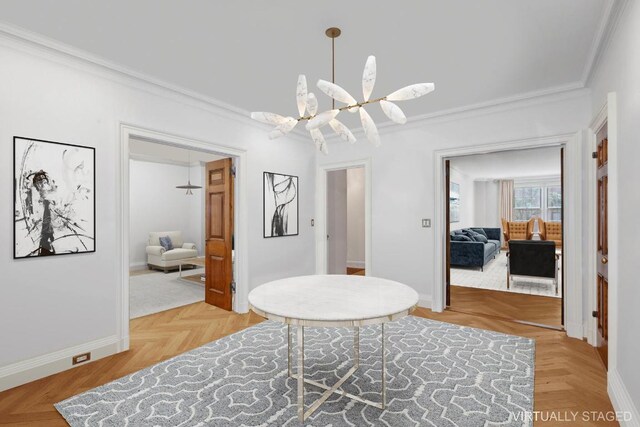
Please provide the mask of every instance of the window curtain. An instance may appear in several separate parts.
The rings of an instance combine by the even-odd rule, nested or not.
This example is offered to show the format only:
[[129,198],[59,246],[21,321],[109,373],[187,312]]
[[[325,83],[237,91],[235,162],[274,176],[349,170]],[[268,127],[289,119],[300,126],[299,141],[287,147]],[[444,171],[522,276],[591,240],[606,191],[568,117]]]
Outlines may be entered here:
[[500,212],[501,218],[505,219],[507,222],[512,221],[513,217],[514,190],[514,180],[500,180]]

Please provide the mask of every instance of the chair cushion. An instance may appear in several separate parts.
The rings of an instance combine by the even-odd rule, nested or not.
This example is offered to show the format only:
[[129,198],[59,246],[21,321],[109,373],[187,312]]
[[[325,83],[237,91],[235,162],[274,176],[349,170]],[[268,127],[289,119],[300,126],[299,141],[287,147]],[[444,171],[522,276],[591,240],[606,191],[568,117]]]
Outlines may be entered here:
[[166,252],[162,254],[161,259],[167,261],[173,261],[188,258],[197,257],[197,250],[191,249],[176,248]]

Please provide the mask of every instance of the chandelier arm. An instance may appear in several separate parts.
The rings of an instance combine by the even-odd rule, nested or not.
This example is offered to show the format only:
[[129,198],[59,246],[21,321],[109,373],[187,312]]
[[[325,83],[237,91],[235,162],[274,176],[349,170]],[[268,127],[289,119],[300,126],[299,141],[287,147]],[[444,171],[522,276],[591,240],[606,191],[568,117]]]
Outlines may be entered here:
[[[338,111],[343,111],[348,110],[354,108],[358,108],[368,104],[377,103],[381,101],[386,100],[386,97],[380,97],[382,98],[378,98],[366,101],[360,102],[355,103],[355,104],[343,106],[344,107],[337,108]],[[319,114],[321,114],[321,111],[320,113],[313,115],[306,116],[302,116],[296,119],[297,121],[310,120],[317,116]]]

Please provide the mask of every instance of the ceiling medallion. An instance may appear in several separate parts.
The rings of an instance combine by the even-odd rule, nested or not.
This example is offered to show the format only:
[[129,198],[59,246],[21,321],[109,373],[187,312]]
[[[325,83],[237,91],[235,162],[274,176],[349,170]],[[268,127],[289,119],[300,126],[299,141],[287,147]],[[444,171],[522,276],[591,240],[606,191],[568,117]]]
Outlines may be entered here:
[[[333,109],[318,113],[318,104],[317,99],[313,93],[307,91],[307,83],[305,75],[299,75],[297,85],[296,95],[299,118],[281,116],[275,113],[263,112],[251,112],[251,118],[260,122],[277,126],[269,134],[269,138],[273,139],[287,134],[301,121],[307,121],[306,127],[317,147],[324,154],[328,153],[326,141],[320,129],[328,124],[336,134],[346,141],[353,143],[357,140],[352,133],[343,123],[336,119],[339,113],[346,110],[352,113],[359,112],[363,129],[368,140],[375,146],[380,146],[380,137],[376,126],[371,117],[363,107],[368,104],[379,103],[385,115],[395,123],[404,124],[408,120],[403,112],[393,101],[401,101],[413,99],[423,96],[433,91],[435,87],[434,83],[419,83],[404,87],[384,97],[370,99],[376,79],[376,61],[374,56],[369,56],[366,62],[362,79],[363,101],[359,102],[344,89],[335,84],[335,39],[342,33],[339,28],[332,27],[326,30],[326,34],[332,41],[332,82],[319,79],[316,85],[320,90],[333,99]],[[346,104],[338,108],[335,107],[335,101]]]

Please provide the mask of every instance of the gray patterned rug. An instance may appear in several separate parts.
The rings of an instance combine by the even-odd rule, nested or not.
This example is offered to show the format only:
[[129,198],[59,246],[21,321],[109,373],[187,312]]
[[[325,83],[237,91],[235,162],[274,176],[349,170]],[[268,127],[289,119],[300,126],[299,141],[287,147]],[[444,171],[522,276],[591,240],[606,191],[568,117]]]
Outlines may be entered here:
[[[305,423],[309,426],[494,426],[522,425],[523,413],[533,411],[534,363],[534,340],[409,316],[388,325],[385,331],[387,339],[387,409],[383,411],[334,394]],[[56,408],[72,426],[298,426],[296,407],[296,380],[287,376],[286,351],[286,327],[279,323],[267,321],[56,404]],[[353,337],[351,329],[306,328],[305,333],[305,376],[332,386],[352,365]],[[361,328],[361,366],[342,387],[346,391],[374,401],[380,400],[380,326]],[[305,385],[307,406],[321,396],[321,390],[311,385]]]

